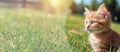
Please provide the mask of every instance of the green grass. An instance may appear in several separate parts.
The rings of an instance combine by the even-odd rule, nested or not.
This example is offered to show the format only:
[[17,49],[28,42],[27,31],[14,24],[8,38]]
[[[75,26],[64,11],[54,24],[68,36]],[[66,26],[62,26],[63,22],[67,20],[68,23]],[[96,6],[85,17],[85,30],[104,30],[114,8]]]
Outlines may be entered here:
[[[66,25],[67,29],[68,41],[70,45],[74,47],[73,51],[74,49],[74,52],[91,52],[92,49],[91,48],[88,42],[88,34],[84,29],[84,16],[78,15],[69,15],[66,19],[66,23],[67,27]],[[115,22],[111,24],[111,28],[116,31],[120,34],[120,23],[115,23]]]
[[45,13],[41,13],[40,11],[27,9],[23,10],[24,9],[17,9],[19,10],[13,9],[0,9],[0,52],[67,52],[65,51],[70,52],[72,52],[72,49],[67,41],[67,38],[65,30],[65,16],[64,14],[58,15],[59,14],[54,15]]
[[[87,39],[88,35],[88,34],[84,29],[84,17],[79,15],[70,15],[66,16],[65,14],[55,14],[55,15],[47,13],[43,13],[39,11],[35,10],[28,9],[22,10],[24,9],[12,9],[0,8],[0,52],[90,52],[91,50],[91,48],[89,44]],[[118,32],[120,33],[120,24],[118,23],[112,23],[112,28]]]
[[84,17],[79,15],[69,15],[66,19],[66,23],[67,27],[66,25],[67,29],[68,41],[70,44],[70,45],[74,47],[73,51],[74,49],[74,52],[91,52],[91,49],[89,44],[88,41],[87,36],[88,38],[88,34],[84,29]]

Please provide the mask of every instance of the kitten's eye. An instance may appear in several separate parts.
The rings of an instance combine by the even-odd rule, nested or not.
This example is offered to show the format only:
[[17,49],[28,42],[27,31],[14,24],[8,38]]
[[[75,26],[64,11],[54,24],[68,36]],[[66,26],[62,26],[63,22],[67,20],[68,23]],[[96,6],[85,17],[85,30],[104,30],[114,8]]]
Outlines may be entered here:
[[89,22],[85,21],[86,24]]

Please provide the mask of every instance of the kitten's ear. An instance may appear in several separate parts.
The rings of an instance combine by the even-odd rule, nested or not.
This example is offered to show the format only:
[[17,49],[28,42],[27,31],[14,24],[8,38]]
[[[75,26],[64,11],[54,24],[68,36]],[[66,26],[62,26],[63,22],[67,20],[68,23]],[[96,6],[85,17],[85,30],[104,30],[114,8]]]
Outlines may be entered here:
[[87,14],[90,13],[90,10],[85,7],[84,8],[85,12],[84,13],[85,16]]
[[105,15],[105,16],[109,14],[109,13],[105,5],[106,4],[102,4],[102,6],[101,4],[97,11],[98,15],[99,14]]

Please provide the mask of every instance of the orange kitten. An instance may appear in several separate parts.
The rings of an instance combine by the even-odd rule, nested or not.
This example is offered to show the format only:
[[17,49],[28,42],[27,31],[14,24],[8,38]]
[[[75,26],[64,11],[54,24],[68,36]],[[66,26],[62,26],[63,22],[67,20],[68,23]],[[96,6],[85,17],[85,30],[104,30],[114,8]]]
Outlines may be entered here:
[[89,10],[86,8],[85,9],[85,28],[89,33],[90,34],[89,37],[89,41],[93,49],[93,52],[109,52],[111,49],[111,52],[116,52],[118,49],[120,45],[120,36],[117,34],[119,33],[117,33],[110,28],[110,24],[111,18],[110,20],[111,15],[110,14],[106,8],[104,4],[102,4],[98,9],[97,11],[93,11]]

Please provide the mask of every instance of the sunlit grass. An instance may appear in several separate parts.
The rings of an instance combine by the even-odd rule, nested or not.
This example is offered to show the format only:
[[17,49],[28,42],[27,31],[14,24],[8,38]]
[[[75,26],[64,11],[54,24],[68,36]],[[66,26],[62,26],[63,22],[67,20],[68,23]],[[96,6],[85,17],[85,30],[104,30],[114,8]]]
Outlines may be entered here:
[[120,23],[117,23],[115,22],[111,24],[111,28],[115,31],[117,31],[120,35]]
[[67,37],[65,31],[65,15],[59,14],[54,15],[46,13],[41,13],[40,11],[27,9],[23,10],[24,9],[17,9],[19,10],[13,9],[6,9],[2,8],[4,9],[0,9],[0,52],[67,52],[65,51],[70,52],[72,52],[72,50],[70,46],[67,42]]

